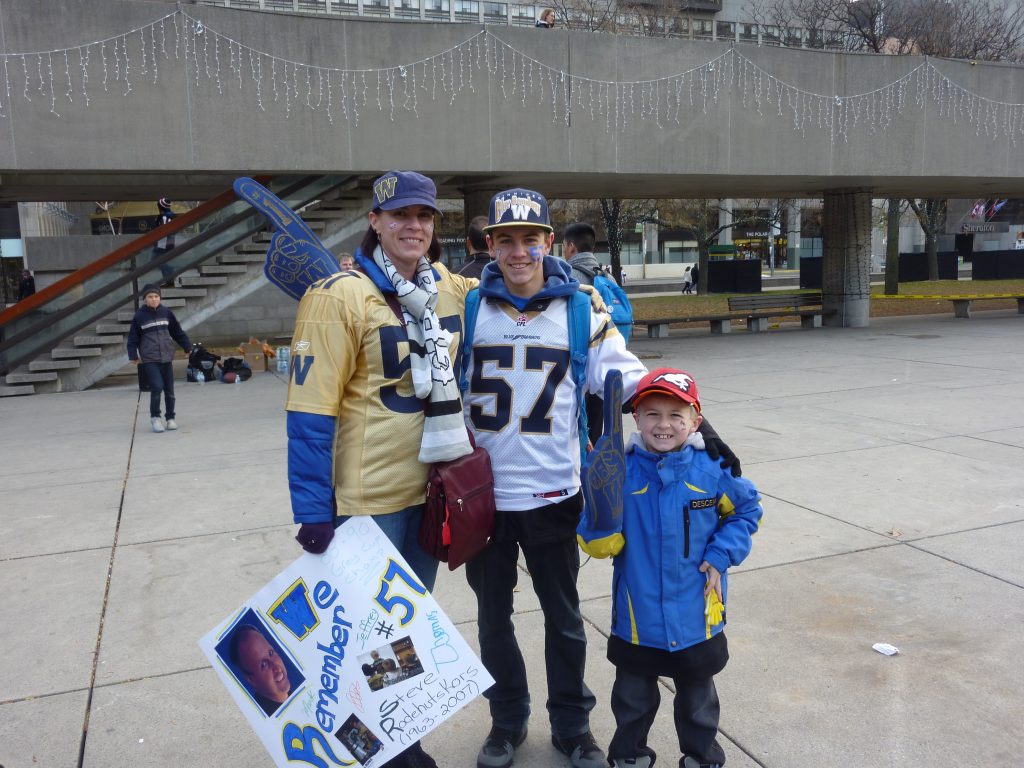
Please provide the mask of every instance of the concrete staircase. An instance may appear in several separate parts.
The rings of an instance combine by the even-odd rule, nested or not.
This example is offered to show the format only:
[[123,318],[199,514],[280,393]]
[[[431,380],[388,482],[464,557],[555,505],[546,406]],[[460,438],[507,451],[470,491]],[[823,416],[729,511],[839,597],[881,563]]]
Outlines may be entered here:
[[[135,310],[132,305],[125,305],[112,315],[99,321],[96,325],[60,342],[48,353],[8,373],[0,387],[0,397],[83,390],[127,365],[126,339]],[[199,267],[197,276],[190,270],[179,278],[180,287],[162,289],[162,304],[171,308],[186,331],[242,299],[266,283],[263,267],[272,232],[268,229],[257,233],[251,239],[213,257]],[[365,202],[358,206],[344,199],[322,201],[307,207],[300,215],[328,247],[351,233],[365,227]]]

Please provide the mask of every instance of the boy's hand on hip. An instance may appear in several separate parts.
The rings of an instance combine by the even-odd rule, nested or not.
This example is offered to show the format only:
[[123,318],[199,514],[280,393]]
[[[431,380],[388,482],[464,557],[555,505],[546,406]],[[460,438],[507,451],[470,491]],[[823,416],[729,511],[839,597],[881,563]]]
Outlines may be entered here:
[[705,560],[699,568],[700,572],[705,573],[707,577],[707,581],[704,590],[704,596],[707,597],[713,590],[716,594],[719,601],[723,600],[721,585],[721,575],[719,571]]

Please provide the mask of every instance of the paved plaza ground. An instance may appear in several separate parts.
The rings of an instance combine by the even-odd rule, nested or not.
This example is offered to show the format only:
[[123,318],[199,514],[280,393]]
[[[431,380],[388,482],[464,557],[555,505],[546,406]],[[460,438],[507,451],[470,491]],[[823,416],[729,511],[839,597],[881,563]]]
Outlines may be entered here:
[[[743,459],[744,472],[764,493],[765,518],[749,559],[731,577],[728,634],[732,659],[719,679],[723,745],[734,768],[1017,766],[1024,759],[1024,317],[1010,312],[978,312],[970,321],[943,316],[874,320],[871,328],[802,330],[788,326],[765,333],[713,336],[697,331],[632,344],[649,365],[681,366],[697,377],[708,418]],[[91,391],[0,400],[0,577],[6,594],[0,627],[0,765],[4,768],[262,766],[271,762],[195,643],[297,555],[285,480],[284,377],[262,372],[242,386],[178,384],[179,431],[151,434],[145,396],[126,384]],[[589,638],[588,679],[599,700],[591,724],[605,746],[614,728],[608,702],[614,671],[603,655],[610,619],[610,564],[591,560],[581,571],[580,587]],[[524,570],[517,602],[517,633],[529,659],[535,701],[530,737],[516,755],[517,766],[546,768],[566,765],[551,747],[543,703],[542,617]],[[441,767],[470,768],[490,722],[482,698],[424,740]],[[475,647],[475,605],[462,572],[442,572],[435,596]],[[651,742],[665,767],[678,761],[667,687]],[[871,649],[876,641],[894,644],[901,654],[888,658]]]

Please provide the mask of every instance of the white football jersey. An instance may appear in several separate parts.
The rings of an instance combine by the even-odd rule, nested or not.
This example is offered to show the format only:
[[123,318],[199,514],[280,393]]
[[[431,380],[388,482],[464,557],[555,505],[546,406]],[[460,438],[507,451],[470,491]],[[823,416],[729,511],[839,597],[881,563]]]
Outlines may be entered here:
[[[521,312],[507,303],[482,299],[475,328],[468,372],[469,389],[464,395],[466,419],[478,445],[489,451],[494,474],[497,509],[507,511],[521,511],[564,500],[580,489],[580,458],[576,386],[571,374],[568,323],[568,299],[556,298],[542,311]],[[647,369],[629,350],[608,314],[592,312],[587,368],[587,389],[601,395],[608,372],[616,369],[622,372],[624,397],[630,397]]]

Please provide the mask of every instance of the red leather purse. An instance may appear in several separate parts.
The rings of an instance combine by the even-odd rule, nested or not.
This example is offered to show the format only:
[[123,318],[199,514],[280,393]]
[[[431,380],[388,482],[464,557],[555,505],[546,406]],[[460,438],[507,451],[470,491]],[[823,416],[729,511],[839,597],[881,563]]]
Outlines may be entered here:
[[436,463],[431,469],[428,479],[425,509],[418,537],[421,546],[440,561],[447,562],[449,569],[453,571],[477,554],[487,545],[493,533],[496,508],[494,496],[494,482],[489,456],[485,450],[474,445],[473,453],[452,461]]

